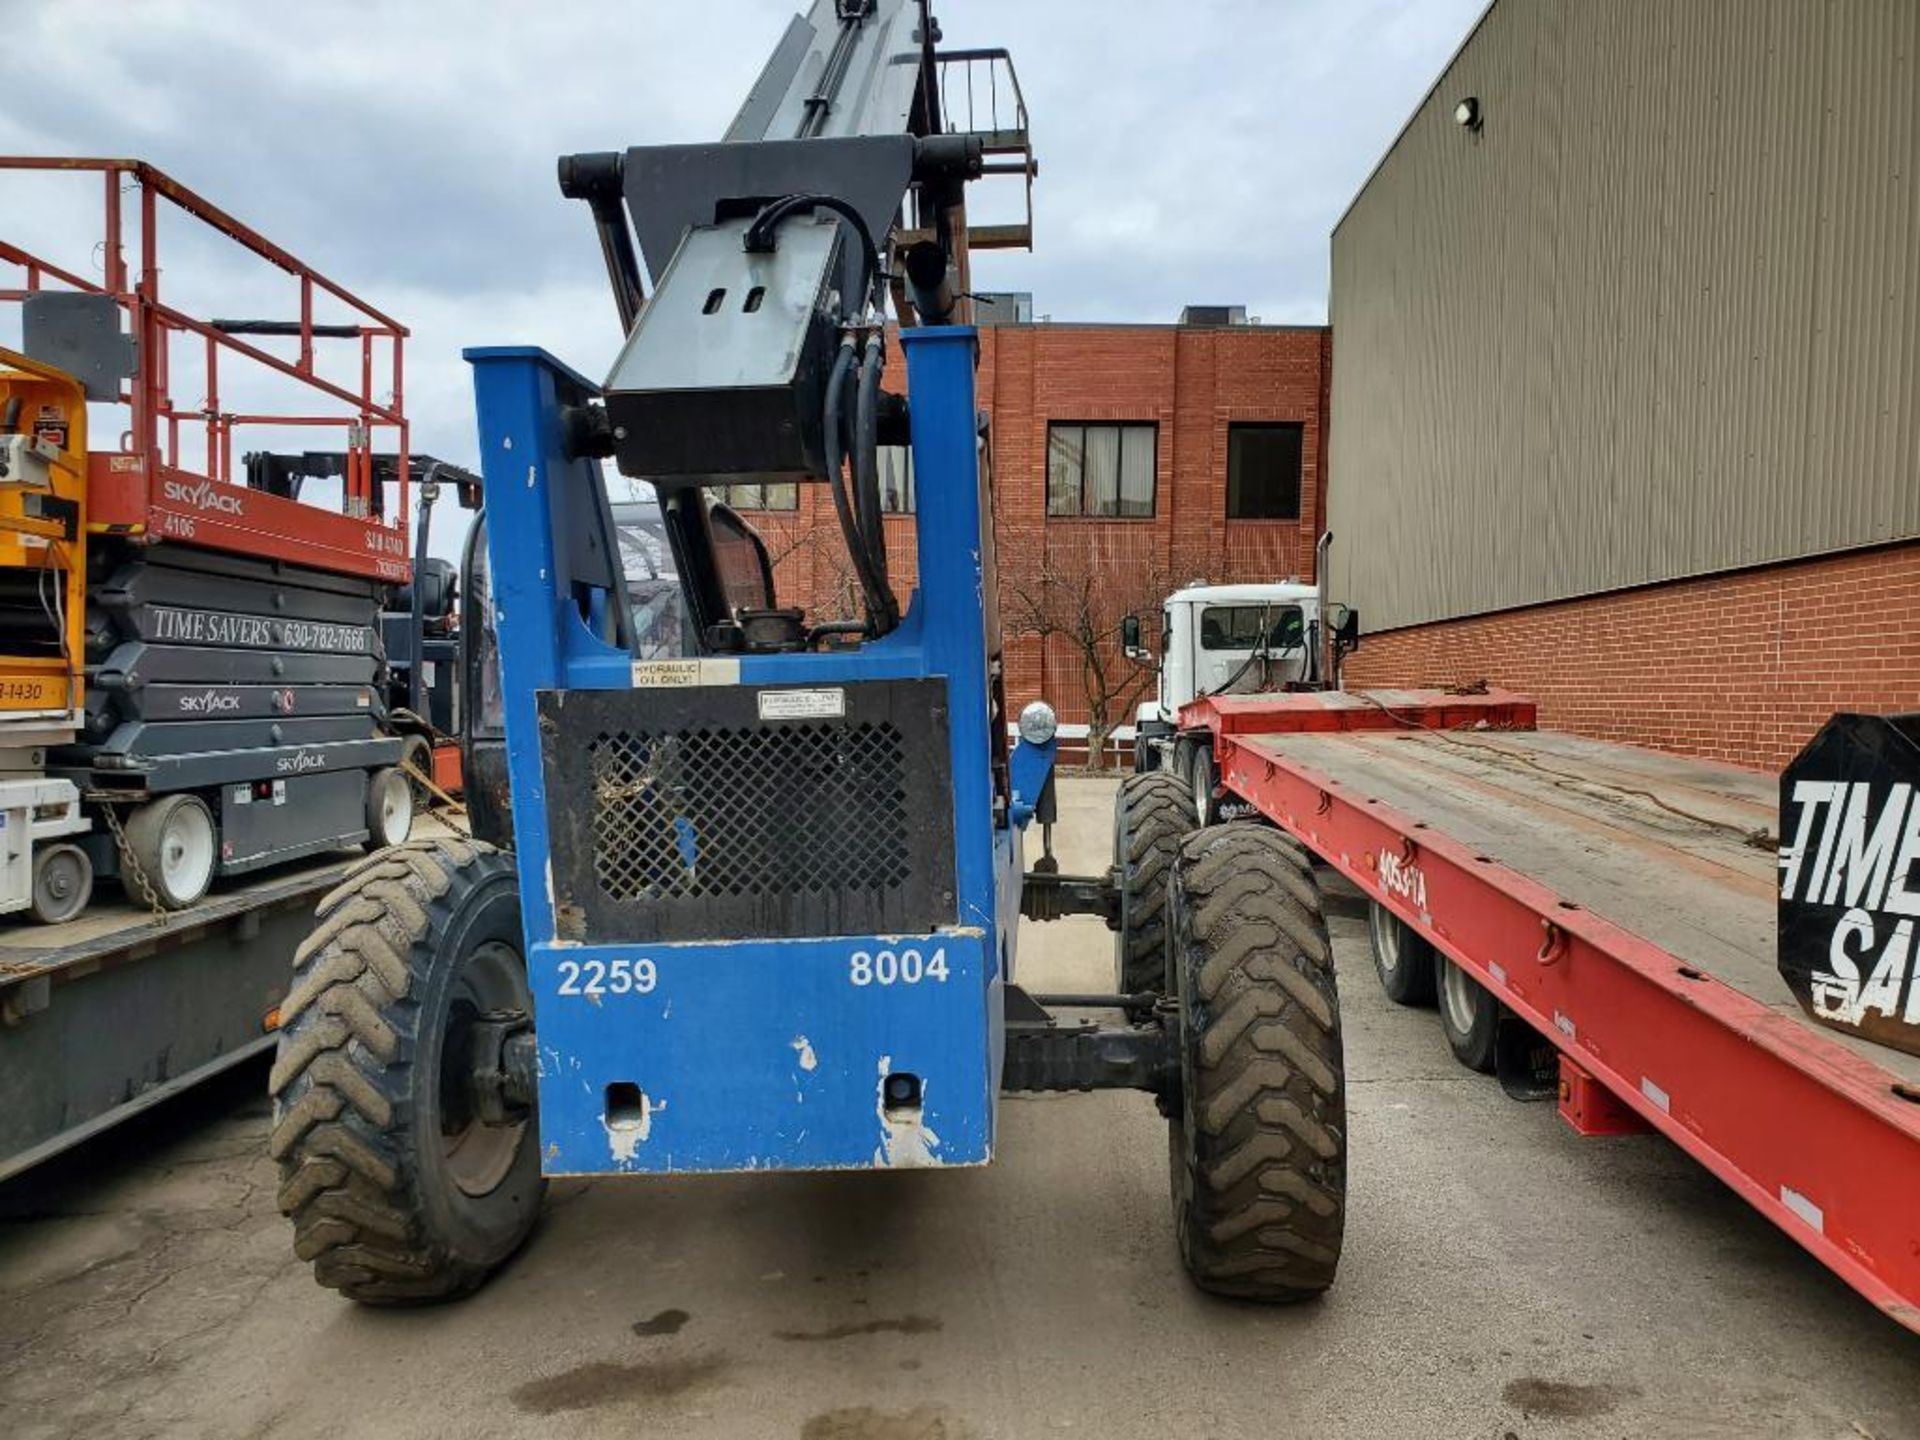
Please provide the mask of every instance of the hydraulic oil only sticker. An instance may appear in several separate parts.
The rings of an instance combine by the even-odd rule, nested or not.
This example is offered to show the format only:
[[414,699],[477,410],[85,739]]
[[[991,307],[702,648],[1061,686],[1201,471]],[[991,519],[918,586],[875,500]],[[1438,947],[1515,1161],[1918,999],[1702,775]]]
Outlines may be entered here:
[[707,685],[731,685],[739,683],[739,663],[737,659],[710,659],[689,658],[632,662],[632,686],[652,688],[671,688]]

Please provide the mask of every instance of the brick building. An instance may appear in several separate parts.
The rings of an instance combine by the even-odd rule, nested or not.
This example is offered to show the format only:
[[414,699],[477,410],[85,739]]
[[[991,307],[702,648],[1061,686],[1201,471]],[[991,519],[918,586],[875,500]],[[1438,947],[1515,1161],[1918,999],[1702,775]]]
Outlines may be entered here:
[[1834,710],[1920,710],[1920,401],[1920,237],[1913,170],[1920,73],[1920,5],[1894,0],[1817,8],[1789,0],[1752,0],[1738,15],[1702,1],[1585,6],[1558,0],[1496,0],[1334,229],[1330,312],[1336,338],[1330,443],[1331,590],[1362,610],[1369,636],[1346,670],[1350,684],[1434,684],[1485,679],[1536,696],[1543,725],[1772,769],[1780,767]]
[[[1190,581],[1311,579],[1324,498],[1329,332],[1323,327],[1265,326],[1190,311],[1179,325],[988,324],[982,327],[978,397],[989,417],[998,567],[1010,706],[1044,695],[1058,708],[1065,727],[1126,724],[1146,677],[1118,652],[1118,626],[1125,612],[1156,610],[1167,590]],[[735,488],[732,498],[769,542],[781,594],[824,618],[855,613],[855,596],[826,486]],[[882,455],[895,585],[904,598],[913,583],[912,479],[901,455]]]

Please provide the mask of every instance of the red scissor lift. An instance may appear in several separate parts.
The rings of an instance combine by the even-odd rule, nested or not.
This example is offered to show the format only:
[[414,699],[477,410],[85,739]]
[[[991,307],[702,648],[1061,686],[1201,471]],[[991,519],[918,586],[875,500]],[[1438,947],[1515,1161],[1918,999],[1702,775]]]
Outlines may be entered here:
[[1432,691],[1334,692],[1199,699],[1182,712],[1182,729],[1212,747],[1220,787],[1296,837],[1365,892],[1400,963],[1437,954],[1528,1028],[1528,1048],[1556,1051],[1560,1113],[1583,1135],[1652,1129],[1666,1135],[1893,1320],[1920,1332],[1920,1058],[1812,1023],[1776,972],[1778,785],[1769,775],[1536,729],[1534,703],[1516,694],[1455,695]]
[[[0,238],[0,260],[15,268],[18,285],[0,291],[0,301],[19,303],[49,290],[111,297],[121,308],[141,362],[117,397],[130,419],[117,444],[91,454],[89,506],[93,533],[168,539],[396,583],[408,580],[408,426],[403,407],[404,326],[156,168],[128,159],[0,157],[0,172],[53,172],[96,176],[102,190],[102,223],[94,250],[102,274],[94,279]],[[297,291],[297,320],[225,321],[189,316],[162,298],[161,219],[168,210],[208,225],[290,279]],[[248,488],[234,465],[235,432],[258,427],[297,427],[335,431],[349,460],[340,506],[331,509]],[[295,383],[310,404],[277,413],[251,413],[222,405],[223,359],[227,381],[248,370],[268,372]],[[184,406],[173,394],[174,341],[195,343],[201,350],[200,394]],[[357,349],[358,384],[344,385],[324,375],[317,361],[325,346]],[[391,458],[378,468],[399,482],[398,502],[388,514],[376,480],[377,439],[391,439]],[[233,487],[238,507],[197,507],[185,497],[207,484]],[[203,463],[197,470],[183,457],[183,429],[201,431]],[[298,341],[291,358],[253,343],[270,336]],[[316,322],[316,303],[336,311],[338,317]],[[128,228],[138,231],[133,261],[129,261]]]
[[[213,878],[350,844],[404,839],[412,814],[412,791],[396,768],[407,746],[386,729],[382,601],[410,577],[407,512],[414,468],[403,404],[404,326],[161,171],[133,159],[3,157],[0,180],[70,213],[75,187],[97,186],[99,225],[59,229],[53,257],[0,238],[0,301],[21,307],[23,349],[84,379],[92,403],[120,407],[125,424],[92,423],[86,508],[89,582],[86,725],[78,745],[53,754],[49,769],[78,780],[98,820],[90,849],[96,869],[120,872],[142,896],[168,909],[196,901]],[[217,246],[220,292],[277,308],[269,319],[224,319],[190,313],[163,293],[162,246],[181,236],[197,247]],[[322,439],[310,468],[267,452],[278,432]],[[320,495],[311,474],[335,477]]]

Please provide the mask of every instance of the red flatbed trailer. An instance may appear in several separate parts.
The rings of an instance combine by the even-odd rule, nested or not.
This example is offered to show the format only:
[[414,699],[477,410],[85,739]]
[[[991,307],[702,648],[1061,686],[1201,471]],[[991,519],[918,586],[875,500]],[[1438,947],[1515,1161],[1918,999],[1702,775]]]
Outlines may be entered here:
[[1533,702],[1506,692],[1372,691],[1206,698],[1183,711],[1183,728],[1210,734],[1221,786],[1291,833],[1445,954],[1559,1051],[1561,1113],[1585,1135],[1652,1127],[1682,1147],[1882,1311],[1912,1331],[1920,1323],[1920,1059],[1817,1025],[1802,1012],[1776,970],[1778,784],[1771,775],[1536,729]]

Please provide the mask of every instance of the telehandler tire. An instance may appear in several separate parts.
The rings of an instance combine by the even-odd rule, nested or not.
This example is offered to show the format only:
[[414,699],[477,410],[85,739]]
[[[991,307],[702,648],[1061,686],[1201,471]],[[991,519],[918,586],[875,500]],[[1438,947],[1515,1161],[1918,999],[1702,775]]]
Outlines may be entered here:
[[1212,1293],[1275,1304],[1313,1298],[1333,1283],[1342,1245],[1346,1182],[1346,1130],[1342,1039],[1333,961],[1312,864],[1298,847],[1266,825],[1232,823],[1201,830],[1183,843],[1173,869],[1169,900],[1172,952],[1178,974],[1181,1095],[1170,1116],[1170,1166],[1176,1232],[1185,1267],[1196,1285]]
[[273,1110],[270,1150],[280,1169],[279,1208],[295,1222],[295,1253],[313,1264],[318,1282],[362,1303],[405,1304],[447,1299],[473,1290],[522,1244],[537,1220],[543,1192],[535,1114],[517,1112],[506,1124],[488,1125],[473,1114],[466,1080],[475,1019],[492,1012],[530,1011],[513,859],[481,842],[415,840],[365,859],[318,905],[315,930],[297,952],[270,1082]]
[[1119,884],[1119,920],[1115,943],[1115,974],[1118,993],[1164,995],[1169,987],[1166,954],[1166,913],[1168,878],[1180,844],[1195,827],[1191,804],[1180,778],[1163,770],[1130,776],[1122,781],[1115,803],[1114,862]]
[[1397,915],[1378,901],[1368,899],[1369,938],[1376,974],[1388,999],[1401,1006],[1430,1006],[1435,1002],[1437,981],[1436,956],[1432,944]]

